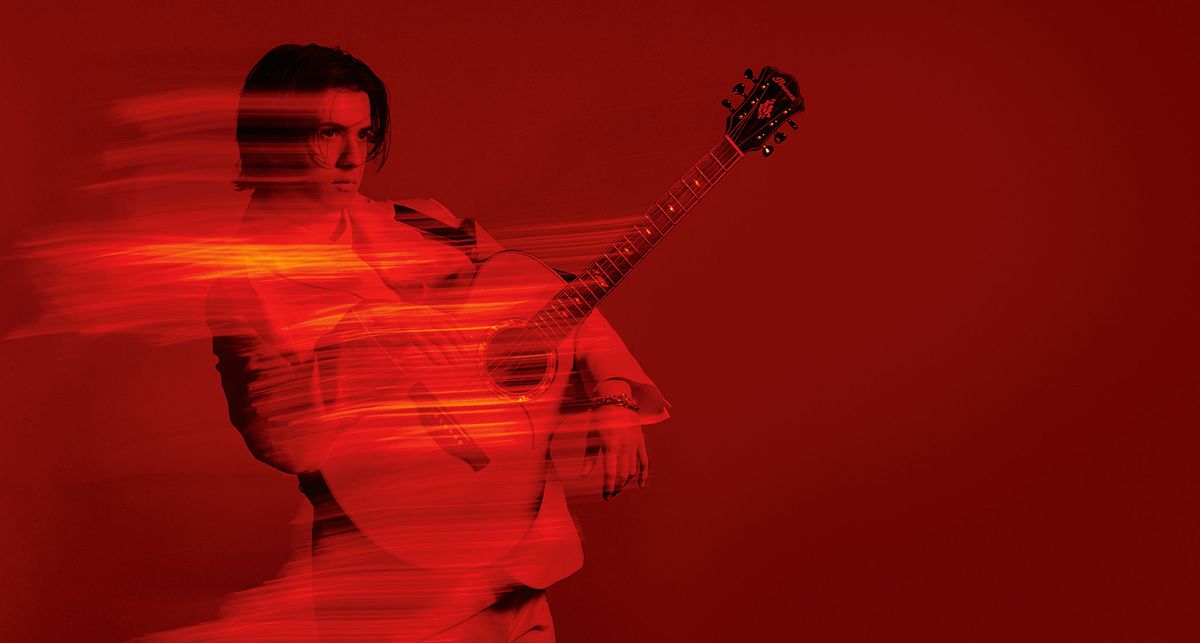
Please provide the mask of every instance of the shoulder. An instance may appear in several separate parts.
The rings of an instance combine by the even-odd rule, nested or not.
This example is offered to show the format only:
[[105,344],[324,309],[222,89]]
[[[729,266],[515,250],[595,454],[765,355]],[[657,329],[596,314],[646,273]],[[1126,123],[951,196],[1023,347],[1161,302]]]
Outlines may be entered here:
[[413,197],[398,199],[376,199],[360,194],[351,205],[350,210],[352,214],[360,216],[365,215],[372,219],[396,220],[396,214],[413,213],[418,213],[437,220],[446,225],[457,226],[461,223],[461,219],[452,213],[452,211],[439,201],[431,197]]
[[405,224],[400,226],[386,226],[389,230],[398,228],[407,231],[419,230],[439,236],[458,239],[463,235],[473,239],[474,249],[469,251],[471,257],[486,257],[502,250],[503,246],[472,218],[463,219],[457,216],[444,204],[432,197],[413,197],[390,200],[376,200],[360,195],[362,199],[358,206],[360,214],[351,213],[355,223],[364,234],[375,232],[386,222]]
[[397,215],[401,215],[406,211],[420,213],[437,220],[447,225],[455,227],[461,225],[461,220],[456,216],[442,203],[431,197],[418,197],[392,201],[394,210]]

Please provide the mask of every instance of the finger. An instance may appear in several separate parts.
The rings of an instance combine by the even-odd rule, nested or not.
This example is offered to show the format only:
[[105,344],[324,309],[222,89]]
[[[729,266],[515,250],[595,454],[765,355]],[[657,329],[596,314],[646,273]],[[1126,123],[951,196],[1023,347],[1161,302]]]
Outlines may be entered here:
[[586,477],[591,475],[595,469],[598,458],[598,449],[590,447],[584,453],[583,464],[581,472],[581,477]]
[[414,337],[411,343],[412,346],[424,356],[426,360],[432,363],[436,363],[436,359],[431,353],[430,349],[417,337]]
[[475,349],[477,342],[464,330],[457,328],[453,330],[457,345],[469,353]]
[[473,356],[471,346],[465,334],[456,328],[452,328],[442,333],[438,333],[439,342],[444,354],[449,362],[454,363]]
[[644,441],[639,447],[637,451],[637,455],[639,463],[639,470],[638,483],[640,488],[645,488],[648,478],[649,469],[648,464],[648,453]]
[[468,336],[463,333],[459,333],[458,337],[453,346],[457,358],[462,361],[466,362],[474,359],[477,354],[478,348],[477,343],[473,342]]
[[617,477],[617,460],[612,451],[606,448],[603,453],[604,463],[604,499],[609,499],[615,494]]
[[629,477],[626,482],[627,485],[633,485],[636,481],[638,474],[639,466],[636,451],[631,451],[629,458]]
[[614,494],[619,493],[627,482],[630,472],[628,455],[623,452],[617,457],[616,476],[616,480],[614,484]]
[[441,364],[450,364],[449,353],[449,348],[445,338],[439,332],[425,332],[424,337],[427,344],[437,355]]
[[586,443],[580,477],[587,477],[593,472],[597,461],[597,456],[601,446],[598,436],[595,432],[589,432],[586,438]]
[[439,348],[427,337],[421,335],[417,335],[415,341],[416,346],[418,347],[430,362],[439,365],[444,365],[447,363]]
[[454,327],[441,332],[435,333],[437,345],[448,363],[455,363],[472,357],[471,347],[464,333]]
[[407,340],[407,344],[413,347],[429,360],[432,361],[432,358],[429,354],[429,350],[418,334],[409,334],[405,339]]

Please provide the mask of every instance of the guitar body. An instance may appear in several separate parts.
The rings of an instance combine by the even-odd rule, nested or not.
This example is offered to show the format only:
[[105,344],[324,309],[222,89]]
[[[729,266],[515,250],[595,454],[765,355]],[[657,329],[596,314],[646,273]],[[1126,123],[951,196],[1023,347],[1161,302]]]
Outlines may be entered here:
[[[332,444],[322,470],[334,496],[356,525],[377,545],[411,564],[434,569],[471,569],[495,563],[524,539],[538,514],[546,479],[550,436],[558,424],[569,373],[573,365],[573,335],[551,347],[530,343],[520,329],[565,284],[555,271],[529,254],[506,250],[486,260],[466,285],[436,289],[434,308],[445,314],[420,320],[421,308],[397,308],[395,302],[365,302],[342,319],[330,367],[337,369],[338,397],[335,413],[355,420]],[[449,357],[417,348],[413,333],[433,334],[432,340],[448,347]],[[394,319],[407,313],[418,319]]]
[[[328,421],[340,425],[351,424],[332,445],[322,470],[335,497],[357,525],[373,542],[405,561],[428,568],[467,569],[494,564],[524,541],[543,543],[554,540],[536,527],[559,519],[535,522],[545,494],[550,434],[556,429],[574,356],[571,350],[574,329],[746,153],[759,150],[767,157],[788,137],[780,129],[805,109],[795,78],[772,67],[764,67],[756,77],[750,69],[733,91],[743,97],[736,109],[728,99],[725,135],[567,286],[550,267],[523,252],[501,252],[484,263],[466,286],[439,289],[437,308],[448,311],[449,322],[439,314],[420,320],[421,307],[404,308],[393,302],[364,303],[344,317],[336,330],[332,363],[324,360],[322,368],[337,368],[337,375],[322,374],[322,380],[338,386]],[[432,357],[417,339],[429,339],[455,347],[449,360]],[[561,504],[561,489],[547,498]],[[544,574],[550,583],[559,576]]]

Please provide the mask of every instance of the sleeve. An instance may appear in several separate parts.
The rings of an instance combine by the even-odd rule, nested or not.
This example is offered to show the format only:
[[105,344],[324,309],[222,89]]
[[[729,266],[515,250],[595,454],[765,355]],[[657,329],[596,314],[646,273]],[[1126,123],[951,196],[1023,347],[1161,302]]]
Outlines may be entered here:
[[[582,390],[578,393],[590,398],[598,384],[609,379],[620,379],[629,383],[634,398],[639,407],[639,415],[643,425],[659,423],[669,418],[669,403],[633,356],[612,326],[597,308],[578,329],[575,336],[576,372]],[[475,225],[476,243],[474,260],[478,261],[503,249],[502,245],[481,227]]]
[[332,381],[332,375],[321,376],[321,350],[311,359],[302,360],[289,350],[266,340],[256,328],[263,320],[255,318],[254,306],[238,305],[239,297],[232,296],[226,284],[218,282],[210,292],[206,305],[206,317],[213,336],[212,345],[231,423],[241,434],[250,452],[259,460],[283,472],[295,474],[319,469],[325,453],[337,435],[337,428],[322,419],[322,391],[331,389],[321,386],[321,381]]
[[620,379],[629,383],[643,425],[658,423],[668,418],[670,405],[658,388],[645,372],[608,321],[603,316],[599,310],[595,310],[576,332],[576,366],[586,393],[590,396],[598,384],[609,379]]
[[[599,310],[595,310],[576,332],[576,370],[574,374],[577,386],[573,386],[573,403],[578,403],[580,397],[587,399],[592,396],[597,385],[608,379],[620,379],[629,383],[643,424],[658,423],[668,418],[670,405]],[[392,202],[424,213],[448,225],[464,227],[474,239],[469,256],[476,263],[505,248],[483,228],[470,219],[461,220],[435,199],[421,198]]]

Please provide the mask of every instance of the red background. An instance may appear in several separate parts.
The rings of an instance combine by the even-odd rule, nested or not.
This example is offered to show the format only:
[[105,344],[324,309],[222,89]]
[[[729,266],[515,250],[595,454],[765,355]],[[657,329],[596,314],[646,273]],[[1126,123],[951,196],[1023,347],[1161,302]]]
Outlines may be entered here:
[[[577,507],[587,535],[585,569],[550,590],[559,634],[563,641],[894,640],[1195,640],[1197,594],[1197,262],[1195,10],[1186,3],[909,3],[808,7],[782,2],[643,4],[505,3],[472,7],[290,2],[209,3],[179,10],[153,3],[110,3],[106,7],[8,10],[4,30],[4,249],[44,224],[113,216],[77,188],[103,177],[98,155],[121,138],[105,111],[118,99],[174,89],[237,86],[258,55],[288,40],[340,45],[370,64],[391,88],[396,125],[392,159],[363,189],[378,198],[430,195],[503,235],[522,223],[582,221],[638,213],[720,135],[721,99],[746,66],[776,65],[797,75],[810,109],[772,159],[747,158],[609,303],[606,312],[674,405],[674,418],[648,431],[654,474],[648,489]],[[3,432],[0,635],[6,639],[117,639],[210,618],[225,594],[268,579],[287,554],[288,522],[300,500],[292,480],[251,460],[225,416],[212,358],[203,342],[155,348],[133,338],[58,336],[0,342]],[[20,266],[4,261],[4,324],[32,318],[38,302]]]

